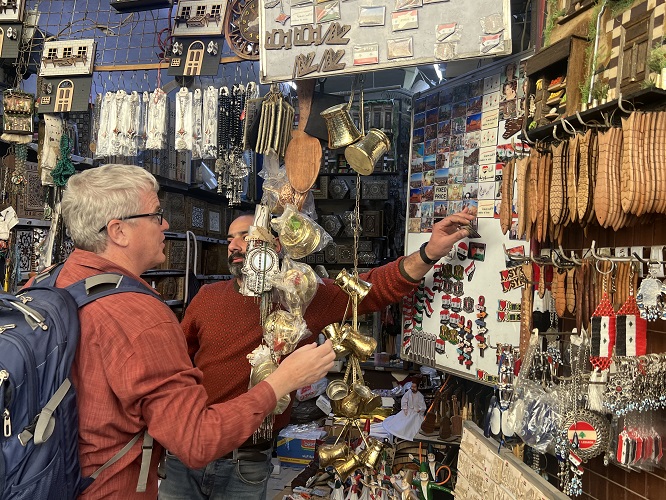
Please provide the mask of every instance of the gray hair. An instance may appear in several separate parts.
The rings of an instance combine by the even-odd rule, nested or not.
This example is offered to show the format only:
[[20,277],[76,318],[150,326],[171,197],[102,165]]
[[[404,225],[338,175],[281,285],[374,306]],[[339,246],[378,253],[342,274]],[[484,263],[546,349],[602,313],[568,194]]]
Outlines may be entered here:
[[136,214],[141,208],[141,195],[147,191],[159,192],[159,185],[152,174],[138,166],[118,164],[109,164],[75,174],[69,180],[62,199],[61,206],[63,218],[76,247],[96,253],[104,252],[107,244],[107,233],[98,231],[111,220]]

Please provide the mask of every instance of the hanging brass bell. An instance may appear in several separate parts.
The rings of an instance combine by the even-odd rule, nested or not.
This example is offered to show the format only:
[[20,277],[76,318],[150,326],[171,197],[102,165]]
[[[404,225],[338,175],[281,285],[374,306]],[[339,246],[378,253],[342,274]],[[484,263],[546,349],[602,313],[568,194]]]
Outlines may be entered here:
[[319,114],[325,119],[328,131],[328,146],[330,150],[341,148],[352,144],[360,139],[362,135],[354,123],[349,112],[349,104],[345,103],[330,107]]
[[378,129],[370,129],[364,138],[354,144],[348,146],[345,150],[345,157],[349,166],[361,175],[369,175],[373,172],[375,165],[390,148],[390,141],[384,132]]

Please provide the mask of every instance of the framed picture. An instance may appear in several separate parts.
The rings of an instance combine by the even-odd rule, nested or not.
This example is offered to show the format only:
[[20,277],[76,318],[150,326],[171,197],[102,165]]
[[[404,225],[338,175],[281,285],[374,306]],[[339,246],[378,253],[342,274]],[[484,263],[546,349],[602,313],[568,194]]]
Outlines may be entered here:
[[325,176],[319,176],[314,184],[311,189],[313,194],[313,199],[328,199],[328,193],[329,177]]
[[385,6],[361,6],[359,12],[359,26],[383,26],[385,23]]

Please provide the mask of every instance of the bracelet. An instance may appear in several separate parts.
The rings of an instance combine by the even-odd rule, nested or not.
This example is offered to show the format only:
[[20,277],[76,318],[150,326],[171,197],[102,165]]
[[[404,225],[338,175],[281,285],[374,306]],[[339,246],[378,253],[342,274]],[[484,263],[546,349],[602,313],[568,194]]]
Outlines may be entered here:
[[440,259],[436,259],[434,260],[429,258],[425,252],[425,248],[428,242],[424,242],[420,247],[419,253],[420,257],[423,261],[425,263],[429,265],[433,265],[437,263]]

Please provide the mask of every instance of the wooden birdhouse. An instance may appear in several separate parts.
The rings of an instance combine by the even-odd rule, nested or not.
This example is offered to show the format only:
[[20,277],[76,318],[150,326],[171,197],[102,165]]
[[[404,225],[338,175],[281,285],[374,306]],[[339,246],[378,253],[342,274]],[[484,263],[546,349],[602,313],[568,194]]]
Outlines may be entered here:
[[78,75],[92,75],[95,52],[95,41],[92,39],[83,39],[79,40],[71,40],[53,41],[45,42],[41,60],[39,75],[44,77]]
[[83,39],[79,40],[66,40],[45,42],[41,60],[37,92],[38,97],[37,102],[39,113],[46,113],[80,111],[87,111],[92,80],[96,44],[93,39]]

